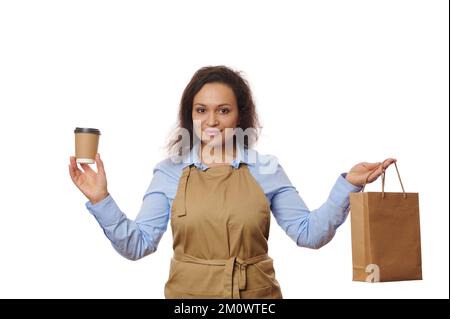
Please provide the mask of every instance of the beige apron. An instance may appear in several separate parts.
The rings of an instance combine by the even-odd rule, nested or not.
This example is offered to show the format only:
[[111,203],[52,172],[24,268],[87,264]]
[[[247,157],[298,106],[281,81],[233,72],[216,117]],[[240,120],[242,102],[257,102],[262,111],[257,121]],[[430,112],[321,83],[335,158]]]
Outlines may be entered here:
[[249,171],[246,164],[241,164],[237,170],[230,165],[211,167],[204,171],[192,165],[184,168],[178,185],[178,189],[172,205],[171,216],[174,255],[171,260],[169,278],[165,286],[165,298],[282,298],[280,287],[276,279],[272,259],[267,255],[270,220],[270,209],[269,204],[262,190]]

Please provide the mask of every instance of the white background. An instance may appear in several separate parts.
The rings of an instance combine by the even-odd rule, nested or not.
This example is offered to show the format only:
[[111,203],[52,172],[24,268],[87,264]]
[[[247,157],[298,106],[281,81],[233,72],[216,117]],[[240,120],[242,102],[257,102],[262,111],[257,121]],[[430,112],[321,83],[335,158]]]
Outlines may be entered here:
[[[449,298],[448,111],[449,96],[448,1],[443,1],[95,1],[0,1],[0,136],[1,140],[0,175],[0,298],[162,298],[172,252],[171,229],[166,232],[156,253],[136,262],[126,260],[114,251],[95,220],[84,207],[86,199],[70,181],[67,164],[74,151],[73,129],[77,126],[97,127],[102,131],[99,151],[105,163],[110,192],[124,212],[131,218],[136,217],[144,193],[150,182],[154,165],[165,157],[164,150],[167,135],[175,123],[181,93],[195,71],[202,66],[223,64],[242,71],[251,84],[263,126],[263,134],[257,148],[260,152],[275,154],[310,209],[318,208],[326,199],[338,175],[361,161],[375,162],[395,156],[407,192],[419,192],[423,259],[423,281],[370,284],[352,282],[351,243],[349,219],[338,231],[334,239],[320,250],[299,249],[272,219],[269,254],[274,258],[276,272],[285,298]],[[386,191],[401,191],[394,167],[387,170]],[[380,191],[381,179],[367,186],[368,191]]]

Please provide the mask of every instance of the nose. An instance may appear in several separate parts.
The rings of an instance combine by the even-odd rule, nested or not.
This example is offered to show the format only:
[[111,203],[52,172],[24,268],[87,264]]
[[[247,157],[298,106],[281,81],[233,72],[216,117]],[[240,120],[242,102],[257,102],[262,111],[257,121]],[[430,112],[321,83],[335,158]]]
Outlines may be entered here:
[[218,122],[216,118],[216,114],[214,112],[210,112],[210,114],[207,121],[208,126],[213,127],[218,125]]

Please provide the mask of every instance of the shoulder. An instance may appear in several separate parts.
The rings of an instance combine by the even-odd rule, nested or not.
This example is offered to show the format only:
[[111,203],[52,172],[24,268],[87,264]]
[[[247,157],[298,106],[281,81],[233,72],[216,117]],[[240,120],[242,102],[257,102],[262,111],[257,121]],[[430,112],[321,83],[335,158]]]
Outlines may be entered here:
[[146,196],[153,193],[160,193],[164,194],[169,199],[173,199],[176,193],[178,183],[183,169],[186,165],[183,165],[183,163],[178,163],[169,157],[167,157],[156,164],[153,169],[153,177],[148,188],[146,192]]
[[263,154],[254,149],[247,149],[245,152],[245,160],[249,165],[251,167],[259,173],[262,174],[271,175],[275,173],[278,168],[279,164],[278,158],[271,154]]
[[167,157],[159,162],[154,166],[153,173],[154,175],[158,174],[162,174],[172,179],[177,181],[180,178],[183,168],[187,165],[181,161],[177,161],[171,157]]
[[263,190],[265,194],[269,194],[280,190],[286,187],[293,187],[290,181],[278,159],[275,155],[271,154],[262,154],[255,150],[250,149],[246,152],[248,155],[248,166],[250,171]]

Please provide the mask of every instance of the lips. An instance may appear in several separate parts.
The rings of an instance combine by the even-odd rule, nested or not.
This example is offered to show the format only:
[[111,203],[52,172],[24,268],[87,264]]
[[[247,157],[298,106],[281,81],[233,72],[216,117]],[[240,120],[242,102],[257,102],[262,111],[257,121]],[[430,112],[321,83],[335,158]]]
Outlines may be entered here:
[[222,132],[218,129],[214,128],[208,128],[204,130],[205,134],[207,134],[209,136],[216,136],[220,134]]

